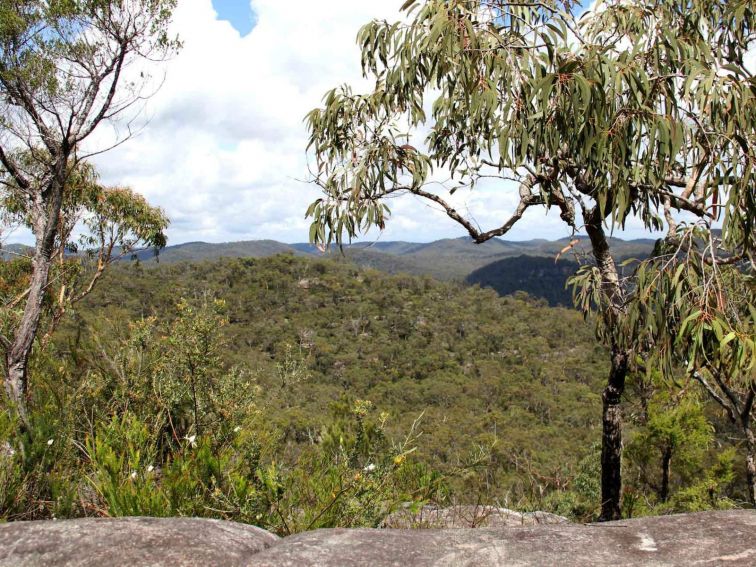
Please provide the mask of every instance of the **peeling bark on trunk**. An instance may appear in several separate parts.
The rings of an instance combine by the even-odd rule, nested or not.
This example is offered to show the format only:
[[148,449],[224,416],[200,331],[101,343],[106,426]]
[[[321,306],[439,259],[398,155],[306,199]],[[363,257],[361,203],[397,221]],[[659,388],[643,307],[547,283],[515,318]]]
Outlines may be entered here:
[[50,264],[49,254],[45,254],[43,249],[38,248],[34,256],[32,279],[29,293],[20,326],[16,332],[11,347],[6,355],[6,366],[7,370],[6,385],[6,391],[18,414],[23,423],[28,426],[27,401],[28,392],[27,371],[27,365],[37,330],[41,313],[45,290],[48,279]]
[[33,225],[36,241],[30,286],[23,314],[9,347],[6,351],[5,360],[6,367],[5,388],[9,399],[24,427],[29,430],[29,422],[27,406],[29,393],[27,371],[28,363],[41,318],[43,302],[48,282],[57,232],[65,182],[67,155],[58,160],[54,178],[44,192],[40,193],[33,210]]

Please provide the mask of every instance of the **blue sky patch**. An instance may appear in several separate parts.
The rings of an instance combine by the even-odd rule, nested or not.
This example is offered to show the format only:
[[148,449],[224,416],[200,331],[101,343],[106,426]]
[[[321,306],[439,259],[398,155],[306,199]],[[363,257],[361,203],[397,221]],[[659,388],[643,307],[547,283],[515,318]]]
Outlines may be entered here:
[[212,0],[213,7],[217,13],[220,20],[228,21],[239,33],[241,37],[248,35],[254,27],[256,22],[256,15],[252,9],[250,0]]

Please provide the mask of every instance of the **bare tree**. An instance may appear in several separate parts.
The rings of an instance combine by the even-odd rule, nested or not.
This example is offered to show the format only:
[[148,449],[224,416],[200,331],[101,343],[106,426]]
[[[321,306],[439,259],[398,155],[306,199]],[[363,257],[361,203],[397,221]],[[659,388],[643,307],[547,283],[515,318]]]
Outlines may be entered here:
[[59,246],[61,215],[73,173],[84,156],[82,146],[102,123],[125,116],[153,91],[152,82],[143,63],[165,58],[178,47],[177,41],[169,38],[167,27],[177,0],[0,0],[0,164],[3,170],[3,184],[13,187],[21,199],[35,242],[30,283],[22,315],[11,337],[5,338],[5,389],[23,422],[27,423],[26,398],[28,392],[27,365],[37,332],[55,249]]

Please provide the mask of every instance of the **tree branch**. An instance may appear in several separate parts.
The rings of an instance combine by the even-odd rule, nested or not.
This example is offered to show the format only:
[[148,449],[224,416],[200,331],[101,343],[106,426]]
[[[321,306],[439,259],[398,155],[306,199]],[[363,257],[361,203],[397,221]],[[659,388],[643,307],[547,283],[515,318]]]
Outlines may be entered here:
[[[76,140],[78,142],[84,139],[91,134],[91,133],[104,118],[112,103],[116,93],[120,76],[126,56],[128,52],[128,43],[126,39],[121,41],[118,56],[112,64],[107,67],[98,79],[94,82],[81,115],[81,119],[77,125]],[[86,118],[91,111],[93,106],[102,81],[111,74],[114,73],[108,93],[99,110],[83,133],[78,131],[86,123]]]
[[13,83],[8,81],[6,76],[7,70],[4,65],[0,61],[0,83],[14,100],[21,106],[32,121],[36,127],[45,145],[52,155],[55,155],[58,148],[53,135],[36,108],[35,103],[30,94],[26,92],[23,85],[20,80],[16,79]]
[[709,366],[709,372],[713,377],[721,391],[725,394],[731,405],[736,414],[740,414],[741,412],[740,405],[737,398],[730,388],[728,388],[724,381],[721,379],[719,371]]
[[737,423],[738,417],[733,408],[729,405],[725,399],[718,394],[715,390],[697,370],[693,374],[693,378],[703,386],[707,392],[727,413],[733,423]]
[[26,190],[30,189],[31,185],[29,181],[26,178],[9,158],[0,145],[0,162],[22,189]]
[[513,215],[500,227],[488,231],[482,232],[443,199],[439,196],[419,188],[403,188],[411,193],[432,201],[440,205],[451,219],[463,226],[474,241],[479,244],[487,241],[495,237],[504,235],[519,221],[530,206],[546,204],[541,196],[533,194],[532,189],[539,183],[534,176],[529,174],[520,186],[520,201]]

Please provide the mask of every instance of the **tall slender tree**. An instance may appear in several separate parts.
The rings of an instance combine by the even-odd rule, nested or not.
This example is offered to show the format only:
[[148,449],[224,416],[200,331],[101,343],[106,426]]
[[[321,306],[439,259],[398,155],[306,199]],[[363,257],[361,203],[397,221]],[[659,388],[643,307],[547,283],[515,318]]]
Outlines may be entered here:
[[72,187],[71,178],[85,154],[83,145],[103,122],[128,116],[153,89],[145,62],[166,57],[179,45],[169,37],[167,29],[176,0],[0,0],[0,164],[6,186],[12,186],[18,197],[24,200],[23,208],[35,240],[29,289],[25,296],[23,313],[11,336],[5,340],[5,390],[25,421],[25,399],[28,392],[27,365],[39,324],[54,253],[61,245],[61,212]]
[[[165,231],[169,222],[162,209],[149,205],[145,198],[127,187],[106,187],[100,184],[94,167],[85,162],[80,162],[68,177],[63,203],[60,209],[55,251],[51,255],[52,265],[46,293],[51,297],[47,311],[46,329],[40,340],[40,345],[44,348],[62,318],[70,308],[91,293],[107,268],[114,262],[130,255],[142,248],[160,249],[166,245]],[[11,226],[23,226],[33,229],[33,219],[24,190],[16,185],[9,175],[0,175],[0,205],[4,222]],[[14,329],[19,319],[19,307],[23,305],[30,291],[28,287],[19,294],[6,300],[3,305],[5,327],[0,335],[0,342],[7,344],[8,329]],[[21,253],[16,259],[22,261],[30,259]],[[25,268],[31,272],[31,264]]]
[[[748,0],[608,0],[579,16],[573,1],[439,0],[407,0],[404,22],[373,21],[358,33],[364,75],[376,83],[372,92],[357,95],[347,86],[328,92],[321,107],[308,113],[309,147],[315,162],[314,180],[325,194],[310,206],[312,241],[328,246],[378,226],[381,230],[390,214],[386,199],[404,193],[425,200],[463,227],[477,244],[509,233],[531,208],[556,208],[569,231],[587,234],[592,247],[598,284],[596,295],[612,364],[603,397],[602,495],[601,519],[620,518],[622,427],[620,403],[633,350],[621,337],[621,324],[632,289],[620,276],[607,236],[634,218],[650,231],[666,228],[675,235],[683,221],[708,229],[721,217],[724,241],[744,251],[753,249],[756,200],[753,184],[756,81],[744,62],[754,42],[755,9]],[[500,185],[503,200],[514,194],[519,200],[508,219],[485,231],[458,205],[452,193],[473,190],[483,182]],[[432,181],[448,177],[453,180],[444,187]]]

